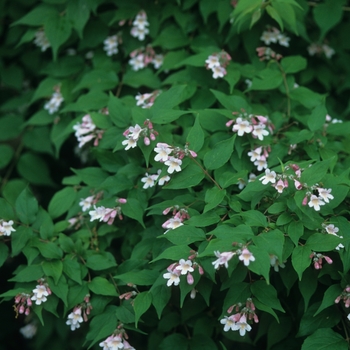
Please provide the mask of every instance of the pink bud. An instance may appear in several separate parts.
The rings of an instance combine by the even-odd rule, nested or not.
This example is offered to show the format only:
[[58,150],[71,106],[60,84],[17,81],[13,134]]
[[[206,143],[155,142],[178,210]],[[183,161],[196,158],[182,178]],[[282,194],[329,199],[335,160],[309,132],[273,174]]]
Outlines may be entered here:
[[25,312],[25,309],[23,305],[22,304],[19,308],[19,313],[22,314]]
[[52,293],[51,289],[47,286],[46,287],[47,291],[50,296]]
[[231,305],[227,311],[227,313],[232,313],[233,309],[234,309],[234,305],[232,305],[232,307]]
[[108,225],[112,225],[114,221],[114,217],[110,217],[107,223]]
[[261,123],[266,124],[268,120],[266,117],[262,116],[257,116],[258,119]]
[[130,132],[128,128],[127,131],[126,129],[123,133],[123,136],[127,137]]
[[322,268],[322,264],[321,266],[318,262],[315,262],[314,265],[315,269],[321,269]]
[[151,121],[148,121],[148,127],[149,129],[153,129],[153,125]]
[[284,186],[286,189],[289,185],[288,181],[286,178],[284,181]]
[[88,318],[86,313],[84,310],[83,314],[83,318],[86,323],[88,320]]
[[195,299],[196,295],[196,290],[194,289],[192,289],[190,294],[190,298],[193,299]]
[[230,120],[226,123],[226,127],[230,127],[234,122],[234,120]]
[[202,266],[198,265],[198,270],[201,276],[202,275],[204,274],[204,270],[203,270]]
[[153,141],[155,141],[156,137],[157,136],[153,133],[150,134],[150,139]]
[[258,316],[255,314],[254,315],[254,322],[257,323],[259,322]]
[[337,303],[339,303],[341,299],[341,296],[338,296],[335,300],[334,302]]
[[150,145],[150,139],[148,137],[144,137],[144,143],[146,146]]
[[333,263],[332,259],[327,256],[324,256],[324,258],[328,264],[332,264]]
[[350,291],[350,286],[347,286],[345,289],[345,291],[349,293]]
[[28,299],[26,301],[28,306],[31,306],[32,304],[32,302],[30,298],[26,298]]
[[17,295],[15,298],[15,303],[18,304],[21,300],[21,295]]
[[30,313],[30,308],[26,308],[25,313],[25,314],[27,317]]
[[118,216],[119,220],[123,220],[123,216],[120,214],[118,214]]
[[166,208],[163,212],[162,211],[163,215],[167,215],[170,211],[172,208],[173,207],[170,207]]
[[301,183],[299,181],[295,180],[294,179],[294,184],[296,189],[299,190],[301,190],[303,187]]
[[190,286],[191,285],[194,283],[194,279],[192,275],[189,273],[187,275],[187,282]]
[[345,307],[348,308],[349,308],[350,304],[350,299],[346,299],[345,303]]
[[235,321],[233,322],[238,322],[239,321],[241,317],[241,313],[236,313],[236,314],[232,316],[232,319]]
[[302,202],[302,205],[305,206],[307,205],[308,201],[308,196],[305,196]]
[[123,204],[127,203],[127,200],[124,198],[119,198],[118,201],[119,203]]
[[197,153],[191,150],[189,150],[189,152],[193,158],[197,157]]

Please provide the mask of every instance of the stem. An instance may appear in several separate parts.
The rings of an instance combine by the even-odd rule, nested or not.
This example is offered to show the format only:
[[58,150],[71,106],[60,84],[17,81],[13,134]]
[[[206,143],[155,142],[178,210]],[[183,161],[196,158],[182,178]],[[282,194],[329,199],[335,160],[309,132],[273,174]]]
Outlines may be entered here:
[[200,163],[191,156],[190,157],[196,164],[197,165],[198,165],[206,176],[220,189],[218,190],[222,190],[222,188],[220,186],[215,180],[208,172],[207,170],[202,167]]

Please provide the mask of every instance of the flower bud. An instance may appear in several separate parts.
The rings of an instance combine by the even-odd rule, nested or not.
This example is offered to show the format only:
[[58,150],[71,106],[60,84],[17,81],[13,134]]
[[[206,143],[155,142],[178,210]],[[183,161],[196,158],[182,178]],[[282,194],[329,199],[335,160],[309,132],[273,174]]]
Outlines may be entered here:
[[189,273],[187,275],[187,282],[190,286],[191,285],[194,283],[194,279],[192,275]]
[[119,203],[123,204],[127,203],[127,200],[124,198],[119,198],[118,201]]
[[150,145],[150,139],[148,137],[144,137],[144,143],[146,146]]

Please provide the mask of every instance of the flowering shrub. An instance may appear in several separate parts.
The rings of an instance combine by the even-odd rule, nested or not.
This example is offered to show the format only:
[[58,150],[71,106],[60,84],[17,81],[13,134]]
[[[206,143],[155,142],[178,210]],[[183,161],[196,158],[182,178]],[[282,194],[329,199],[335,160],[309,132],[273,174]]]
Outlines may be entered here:
[[349,77],[349,7],[346,1],[262,0],[164,0],[154,1],[61,0],[5,1],[0,8],[2,49],[0,53],[1,92],[0,97],[0,261],[3,283],[0,291],[2,316],[9,330],[0,336],[0,347],[18,349],[223,349],[348,349],[350,325],[350,265],[349,180],[350,164]]

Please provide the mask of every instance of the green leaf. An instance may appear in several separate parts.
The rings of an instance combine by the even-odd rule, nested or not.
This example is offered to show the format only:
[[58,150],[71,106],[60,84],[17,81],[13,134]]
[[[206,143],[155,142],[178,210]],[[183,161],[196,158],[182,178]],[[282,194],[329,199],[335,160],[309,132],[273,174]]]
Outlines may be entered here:
[[1,156],[0,161],[0,169],[2,169],[6,167],[10,162],[14,153],[13,148],[8,145],[0,145],[0,152]]
[[183,189],[192,187],[198,185],[203,179],[205,175],[204,174],[201,168],[195,164],[191,163],[185,168],[185,169],[180,172],[176,174],[173,174],[172,178],[168,184],[164,186],[164,189]]
[[258,76],[254,77],[252,81],[252,85],[250,89],[253,90],[269,90],[277,88],[283,83],[283,77],[280,71],[276,69],[268,68],[266,68],[258,73]]
[[189,37],[186,35],[184,33],[179,27],[172,25],[168,25],[168,26],[164,28],[153,42],[153,46],[160,46],[164,49],[171,50],[179,48],[185,46],[189,43]]
[[224,300],[223,309],[225,311],[231,306],[238,303],[245,303],[247,299],[247,298],[251,297],[250,286],[248,283],[244,282],[238,282],[240,283],[235,283],[228,291]]
[[284,30],[284,27],[282,19],[278,13],[272,6],[268,5],[266,8],[266,10],[270,17],[274,19],[279,25],[282,31]]
[[79,36],[82,40],[83,36],[83,30],[89,18],[90,13],[90,9],[88,4],[86,0],[72,0],[67,3],[67,18],[71,21],[74,28],[78,33]]
[[53,278],[56,286],[62,274],[63,269],[63,265],[61,260],[52,260],[50,261],[44,261],[42,265],[43,270],[45,275]]
[[38,212],[38,203],[36,199],[33,195],[28,188],[25,188],[18,197],[15,204],[15,207],[17,215],[21,222],[25,224],[31,224],[35,221],[37,212]]
[[66,16],[58,13],[55,15],[49,17],[51,18],[46,18],[44,25],[44,30],[47,37],[52,47],[54,60],[56,60],[59,47],[69,39],[71,32],[71,24],[68,20]]
[[29,12],[18,20],[13,23],[12,25],[18,25],[20,24],[34,26],[38,26],[43,25],[45,21],[49,18],[55,17],[57,13],[57,11],[53,6],[49,6],[45,4],[40,4],[42,5],[37,6],[31,11]]
[[134,88],[140,88],[141,86],[145,86],[155,90],[160,88],[161,83],[159,78],[153,73],[151,69],[147,68],[145,68],[139,71],[128,70],[125,74],[123,78],[123,84]]
[[287,232],[289,236],[294,244],[297,246],[299,241],[299,238],[303,236],[304,232],[304,225],[299,221],[293,221],[289,224]]
[[271,266],[269,253],[265,250],[259,249],[258,247],[254,246],[249,246],[249,250],[253,255],[255,257],[255,261],[250,262],[248,268],[253,272],[264,277],[266,279],[266,283],[270,284],[269,283],[269,275]]
[[86,267],[87,267],[95,271],[98,271],[106,269],[113,267],[116,267],[117,265],[113,256],[111,253],[102,251],[100,252],[90,251],[88,256],[86,260]]
[[76,192],[73,187],[67,187],[55,193],[50,202],[48,207],[48,211],[50,215],[52,218],[56,218],[60,216],[69,210],[72,206],[76,198],[77,193]]
[[186,224],[193,226],[200,227],[206,227],[211,225],[216,224],[221,220],[220,216],[215,212],[217,211],[210,211],[199,215],[195,215],[190,218],[190,219],[186,221]]
[[337,235],[318,233],[313,233],[308,239],[306,243],[306,246],[310,249],[314,251],[321,252],[325,252],[330,251],[337,247],[342,241],[342,238],[335,236]]
[[127,203],[123,204],[122,209],[123,214],[128,217],[135,219],[144,227],[143,217],[144,213],[144,208],[143,208],[138,200],[133,198],[127,198]]
[[210,151],[205,154],[204,159],[204,164],[207,169],[211,170],[219,168],[229,161],[233,152],[234,143],[236,138],[236,133],[231,138],[218,142],[214,146]]
[[340,334],[335,332],[329,328],[324,328],[316,330],[310,337],[306,338],[302,346],[301,350],[316,350],[314,349],[323,350],[333,349],[342,350],[347,350],[348,346],[347,342]]
[[9,249],[7,245],[5,243],[1,242],[0,243],[0,267],[2,266],[7,259],[9,254]]
[[154,262],[163,259],[175,260],[179,260],[182,258],[187,257],[190,253],[191,248],[189,246],[185,245],[179,245],[177,246],[173,246],[166,249],[159,255],[154,259],[150,262]]
[[150,292],[152,295],[152,302],[157,312],[158,317],[160,320],[162,313],[163,309],[165,308],[169,301],[171,297],[171,288],[169,288],[165,283],[152,288],[151,288]]
[[337,297],[340,296],[343,290],[338,284],[333,284],[335,285],[331,285],[326,291],[323,296],[323,299],[321,304],[314,315],[315,316],[325,309],[329,307],[329,306],[333,306]]
[[176,245],[181,245],[186,244],[188,245],[195,242],[200,242],[205,240],[206,238],[205,233],[201,229],[191,226],[187,225],[183,225],[173,230],[168,231],[165,235],[161,236],[162,239],[163,237],[167,239],[172,243]]
[[[8,201],[3,198],[0,198],[0,216],[3,220],[7,221],[13,219],[17,218],[16,217],[15,213],[12,207],[9,203]],[[21,200],[21,205],[24,200],[25,199]]]
[[88,285],[89,289],[94,293],[101,295],[110,296],[118,296],[118,294],[116,290],[116,287],[105,278],[101,277],[95,277]]
[[41,265],[29,265],[31,266],[27,266],[19,271],[13,278],[9,279],[9,281],[20,282],[29,282],[36,281],[41,278],[43,277],[44,273]]
[[277,296],[277,292],[275,288],[271,285],[267,285],[265,281],[257,281],[253,283],[252,283],[250,287],[250,289],[253,295],[262,303],[270,307],[280,311],[285,312]]
[[283,232],[279,230],[271,230],[273,231],[263,232],[258,235],[253,237],[253,241],[255,245],[259,248],[266,250],[270,254],[276,255],[280,261],[283,261],[283,252],[284,242],[285,240]]
[[300,280],[302,279],[302,275],[306,268],[310,266],[311,262],[311,260],[310,256],[312,252],[310,248],[307,246],[296,246],[293,251],[292,256],[292,264],[299,277],[299,281]]
[[242,216],[246,225],[253,226],[263,227],[267,227],[267,219],[265,215],[258,211],[254,210],[248,210],[250,211],[246,211],[239,214],[236,214]]
[[194,151],[197,152],[203,147],[204,141],[204,133],[202,128],[198,117],[195,117],[195,122],[193,126],[190,130],[187,136],[187,142],[189,146],[189,149]]
[[92,70],[84,75],[81,80],[73,90],[74,93],[82,89],[104,90],[108,90],[112,89],[116,87],[119,81],[117,74],[113,71],[99,70]]
[[302,172],[300,181],[309,185],[310,186],[322,180],[322,179],[326,174],[330,166],[332,159],[331,157],[330,159],[323,161],[315,163],[311,166],[307,168]]
[[302,294],[304,301],[304,312],[306,312],[309,306],[309,302],[312,296],[315,292],[317,288],[318,284],[317,279],[317,270],[316,270],[312,268],[309,268],[305,270],[303,274],[303,278],[299,282],[299,289],[301,294]]
[[281,64],[283,69],[286,74],[291,73],[296,73],[300,71],[305,69],[307,65],[307,60],[301,56],[289,56],[287,57],[286,57],[281,60]]
[[87,168],[76,170],[78,169],[72,169],[74,173],[76,173],[81,180],[82,181],[88,185],[88,186],[97,187],[108,177],[108,174],[100,168],[96,167],[85,167]]
[[112,277],[114,278],[122,281],[126,284],[131,283],[135,285],[139,285],[144,286],[153,285],[153,284],[159,276],[159,272],[155,270],[149,270],[143,269],[145,270],[137,271],[132,271],[118,275]]
[[297,101],[305,107],[310,109],[324,103],[325,99],[325,97],[324,96],[314,92],[307,88],[303,87],[299,87],[291,90],[289,95],[292,100],[296,100]]
[[205,194],[205,202],[207,203],[205,206],[203,213],[205,213],[214,208],[218,206],[223,200],[226,195],[226,190],[220,189],[218,187],[214,186],[213,188],[207,190]]
[[62,258],[63,254],[63,251],[59,248],[57,244],[53,242],[47,242],[39,241],[37,238],[36,240],[32,240],[31,246],[38,248],[42,256],[49,259],[58,259]]
[[72,280],[78,283],[78,284],[82,284],[81,270],[81,266],[80,265],[76,260],[71,260],[73,259],[65,258],[67,259],[63,260],[63,272]]
[[140,317],[148,310],[152,303],[152,295],[151,293],[147,291],[148,292],[142,292],[138,294],[134,300],[135,319],[135,323],[136,327],[137,327]]
[[343,11],[342,7],[346,1],[340,0],[328,0],[323,3],[319,4],[313,8],[313,15],[316,23],[321,31],[319,41],[322,42],[324,38],[328,31],[337,25],[341,20],[343,15]]
[[229,96],[219,91],[214,90],[210,89],[210,90],[221,104],[227,109],[232,112],[236,111],[240,111],[243,107],[244,110],[248,110],[248,105],[245,99],[240,96],[232,95]]
[[322,130],[324,126],[327,113],[327,108],[323,105],[318,105],[313,109],[311,114],[307,121],[308,126],[311,131],[313,131]]

